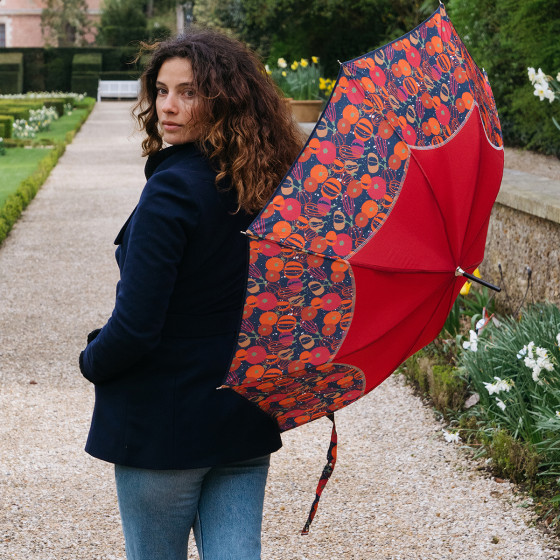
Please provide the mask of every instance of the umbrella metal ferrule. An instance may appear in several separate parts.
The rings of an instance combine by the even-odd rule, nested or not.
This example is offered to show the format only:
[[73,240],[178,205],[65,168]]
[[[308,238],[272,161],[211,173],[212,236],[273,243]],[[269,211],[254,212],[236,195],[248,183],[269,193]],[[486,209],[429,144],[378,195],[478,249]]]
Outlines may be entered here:
[[475,282],[491,289],[497,292],[501,291],[500,287],[496,286],[491,283],[484,280],[464,271],[461,267],[457,267],[455,273],[455,277],[463,276],[473,282]]

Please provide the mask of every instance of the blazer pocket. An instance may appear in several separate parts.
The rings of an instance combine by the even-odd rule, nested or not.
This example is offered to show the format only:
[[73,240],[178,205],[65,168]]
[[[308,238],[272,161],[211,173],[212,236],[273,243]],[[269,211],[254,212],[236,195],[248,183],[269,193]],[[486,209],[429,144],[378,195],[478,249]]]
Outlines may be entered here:
[[122,227],[117,236],[115,239],[114,243],[115,245],[119,245],[121,244],[123,240],[124,234],[133,216],[136,211],[137,207],[136,206]]

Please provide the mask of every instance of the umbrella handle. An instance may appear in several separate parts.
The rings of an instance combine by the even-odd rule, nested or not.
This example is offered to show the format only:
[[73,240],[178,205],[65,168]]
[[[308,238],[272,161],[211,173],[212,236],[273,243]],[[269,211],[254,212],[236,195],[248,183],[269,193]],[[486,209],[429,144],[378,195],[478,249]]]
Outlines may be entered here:
[[463,276],[468,279],[491,289],[497,292],[501,292],[501,288],[492,284],[473,275],[464,271],[464,270],[459,267],[458,266],[455,272],[455,276]]

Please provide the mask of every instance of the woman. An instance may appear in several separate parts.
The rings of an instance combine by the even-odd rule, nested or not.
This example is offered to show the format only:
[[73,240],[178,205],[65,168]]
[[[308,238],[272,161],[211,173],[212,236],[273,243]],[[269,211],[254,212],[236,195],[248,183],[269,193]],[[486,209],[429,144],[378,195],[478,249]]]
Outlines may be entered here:
[[216,390],[224,380],[237,337],[248,267],[247,239],[239,232],[244,231],[298,154],[302,140],[287,108],[257,58],[240,43],[215,32],[196,31],[156,46],[144,73],[135,116],[147,136],[143,142],[147,181],[137,206],[116,238],[116,257],[121,272],[114,310],[106,325],[88,336],[88,345],[79,358],[82,374],[96,386],[96,400],[86,451],[96,457],[115,464],[117,490],[128,560],[186,560],[189,529],[193,528],[200,556],[206,560],[260,558],[260,537],[264,491],[270,455],[282,445],[275,422],[230,389]]

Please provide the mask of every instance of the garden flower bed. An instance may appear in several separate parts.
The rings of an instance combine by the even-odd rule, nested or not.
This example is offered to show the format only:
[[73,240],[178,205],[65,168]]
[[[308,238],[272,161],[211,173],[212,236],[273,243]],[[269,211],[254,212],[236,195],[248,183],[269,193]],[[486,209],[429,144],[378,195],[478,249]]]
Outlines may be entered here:
[[0,172],[2,176],[2,183],[0,187],[0,243],[5,238],[23,210],[33,198],[62,154],[93,108],[95,100],[74,94],[39,94],[0,96],[0,123],[6,138],[0,138]]
[[463,445],[495,475],[519,484],[533,495],[539,516],[546,525],[560,535],[560,310],[553,304],[541,303],[528,306],[509,316],[503,316],[494,311],[492,297],[487,290],[472,289],[460,295],[442,332],[434,342],[409,359],[399,370],[424,395],[429,397],[438,415],[442,415],[448,424],[442,435],[448,442]]

